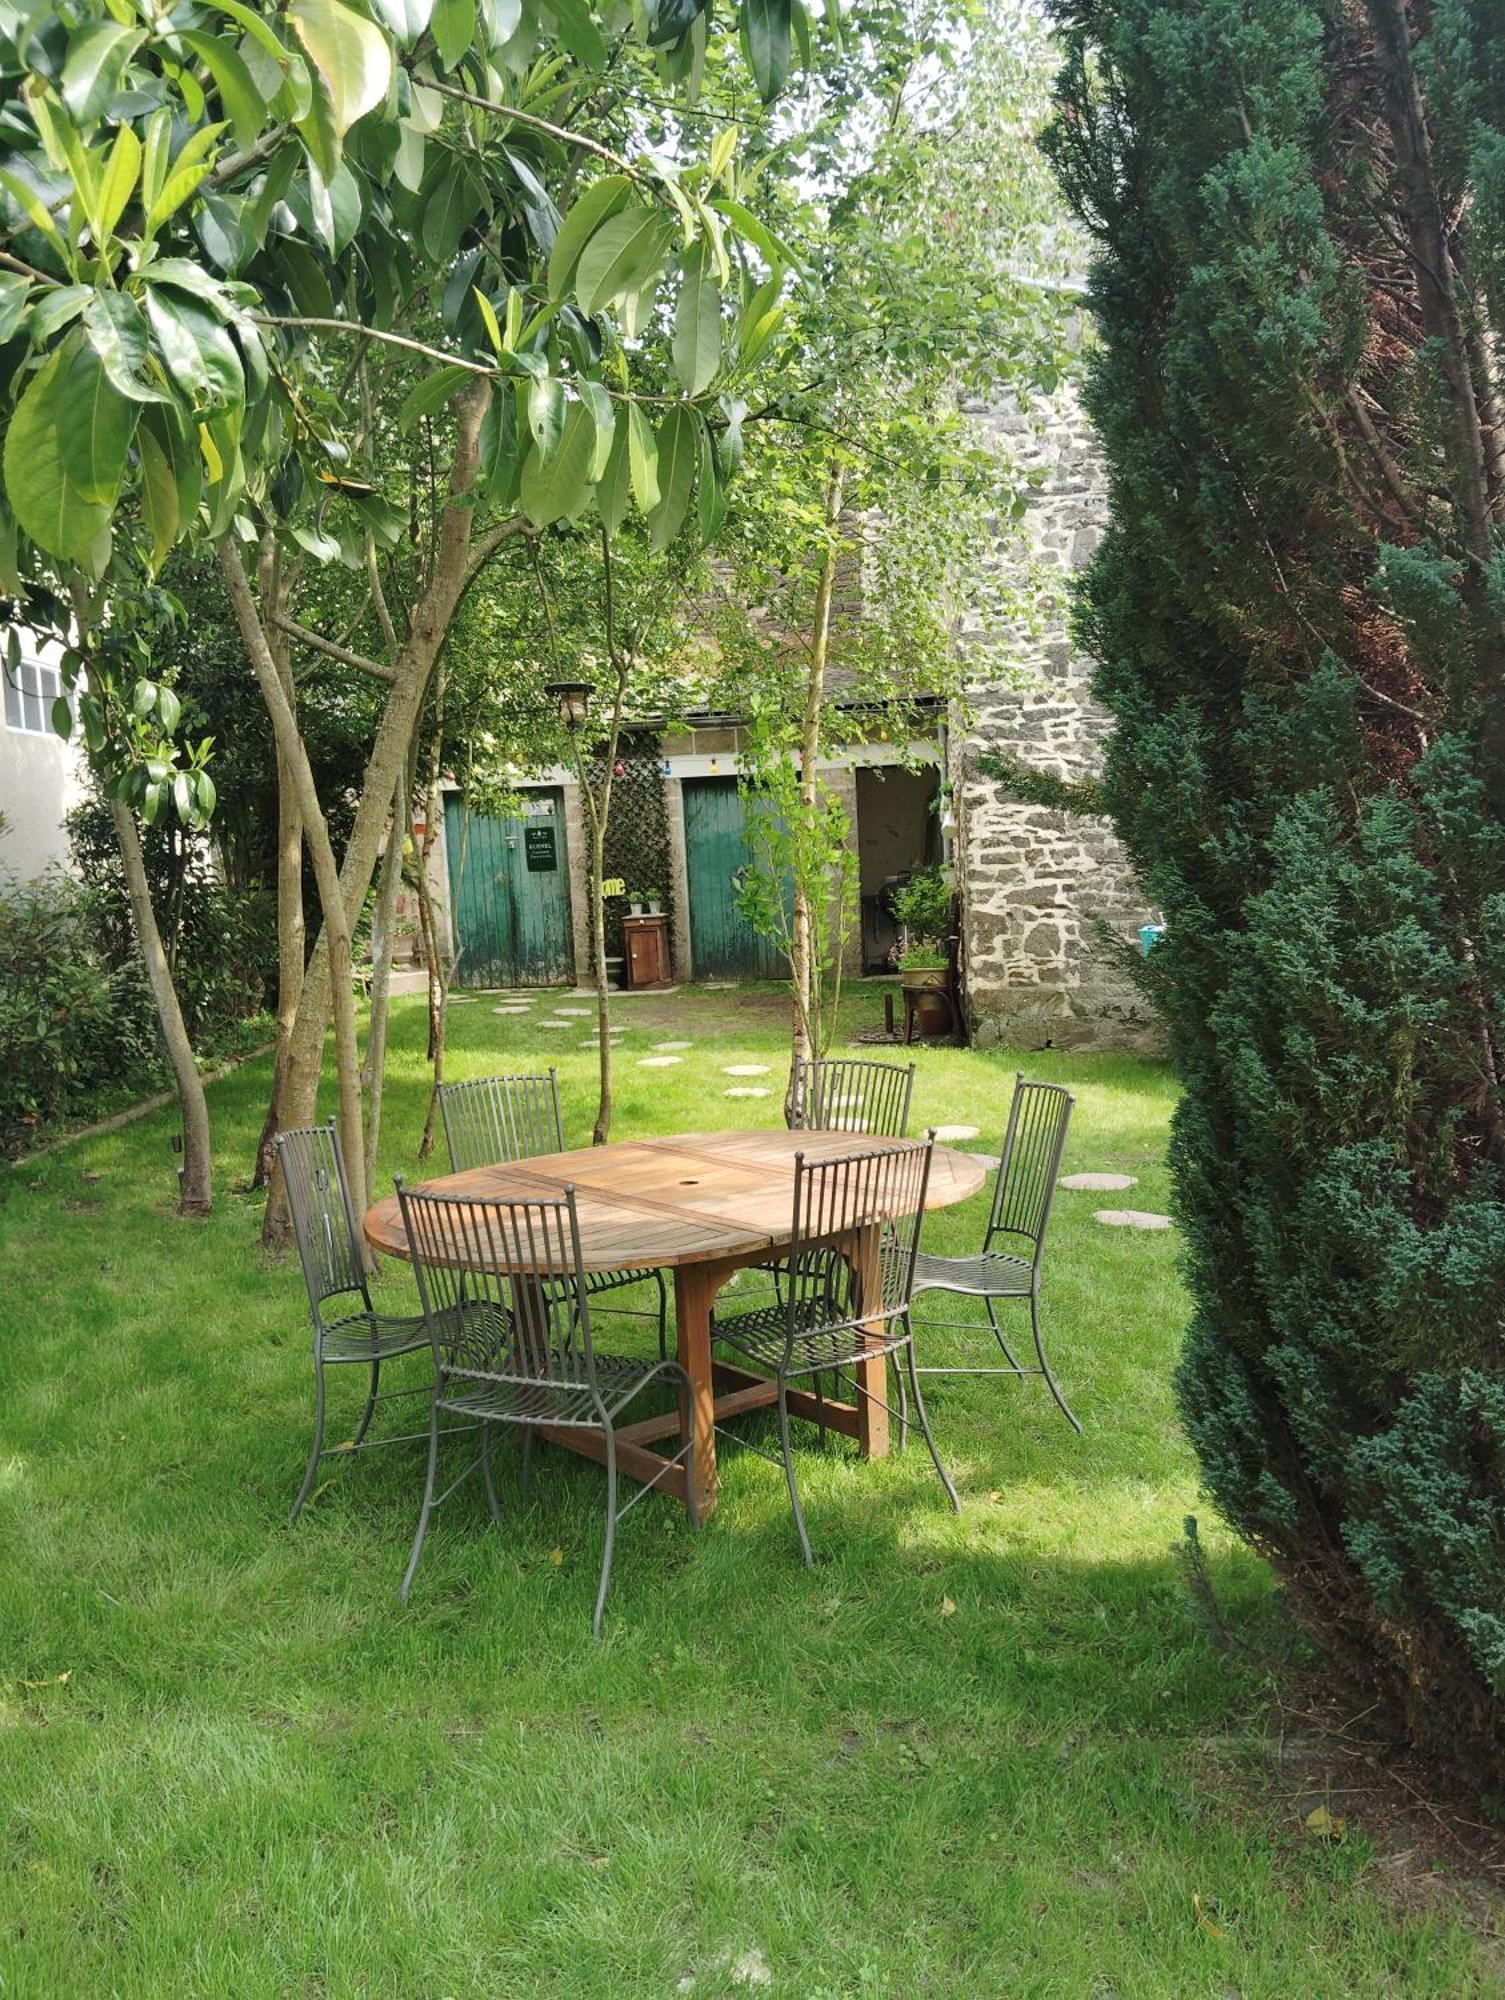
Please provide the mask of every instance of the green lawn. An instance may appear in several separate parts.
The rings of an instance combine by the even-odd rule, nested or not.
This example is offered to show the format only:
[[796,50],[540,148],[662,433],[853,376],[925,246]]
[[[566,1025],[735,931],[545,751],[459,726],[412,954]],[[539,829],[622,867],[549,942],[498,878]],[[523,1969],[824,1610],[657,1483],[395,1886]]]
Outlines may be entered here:
[[[239,1193],[264,1104],[266,1061],[212,1087],[219,1203],[207,1224],[173,1217],[169,1115],[0,1172],[0,1992],[8,1995],[1107,1995],[1122,1996],[1453,1995],[1487,1989],[1487,1965],[1461,1925],[1391,1911],[1373,1888],[1365,1842],[1311,1842],[1292,1803],[1261,1780],[1258,1677],[1217,1658],[1183,1598],[1168,1550],[1198,1508],[1221,1601],[1257,1653],[1277,1628],[1265,1572],[1207,1521],[1168,1390],[1184,1310],[1172,1238],[1097,1227],[1094,1195],[1062,1195],[1047,1262],[1047,1334],[1087,1434],[1073,1437],[1038,1383],[936,1381],[932,1416],[964,1501],[953,1517],[922,1448],[878,1464],[806,1441],[801,1466],[820,1567],[802,1567],[780,1473],[751,1453],[726,1453],[719,1512],[698,1537],[672,1505],[650,1496],[623,1525],[604,1642],[590,1638],[602,1487],[599,1468],[546,1449],[524,1512],[509,1451],[499,1453],[508,1526],[492,1528],[474,1480],[440,1514],[407,1610],[396,1599],[422,1479],[413,1447],[337,1463],[302,1523],[285,1525],[306,1447],[312,1390],[301,1279],[258,1249],[259,1201]],[[772,995],[746,991],[623,1001],[616,1136],[777,1120],[778,1097],[736,1101],[723,1064],[780,1060],[784,1024]],[[1165,1207],[1166,1073],[1129,1059],[920,1050],[916,1122],[970,1122],[996,1145],[1016,1066],[1073,1082],[1079,1098],[1067,1166],[1138,1173],[1137,1205]],[[453,1012],[453,1074],[558,1061],[573,1139],[594,1111],[587,1021],[548,1034],[480,996]],[[424,1101],[421,1005],[397,1006],[383,1174],[413,1166]],[[985,1197],[931,1219],[931,1246],[963,1248],[981,1232]],[[635,1059],[665,1037],[694,1041],[679,1067],[643,1070]],[[410,1295],[399,1269],[382,1286],[394,1307]]]

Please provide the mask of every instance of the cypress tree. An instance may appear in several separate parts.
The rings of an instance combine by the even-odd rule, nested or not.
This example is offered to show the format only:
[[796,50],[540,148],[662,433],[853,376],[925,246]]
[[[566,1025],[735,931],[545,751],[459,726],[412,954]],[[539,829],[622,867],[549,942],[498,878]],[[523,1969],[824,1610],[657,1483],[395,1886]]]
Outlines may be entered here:
[[1091,409],[1110,456],[1111,525],[1085,586],[1080,623],[1116,726],[1103,783],[1105,802],[1169,928],[1150,961],[1184,1090],[1171,1145],[1194,1314],[1177,1376],[1180,1408],[1217,1505],[1273,1566],[1318,1643],[1394,1708],[1413,1742],[1450,1753],[1488,1783],[1505,1773],[1505,564],[1505,4],[1486,0],[1083,0],[1057,8],[1065,52],[1050,150],[1065,192],[1094,241]]

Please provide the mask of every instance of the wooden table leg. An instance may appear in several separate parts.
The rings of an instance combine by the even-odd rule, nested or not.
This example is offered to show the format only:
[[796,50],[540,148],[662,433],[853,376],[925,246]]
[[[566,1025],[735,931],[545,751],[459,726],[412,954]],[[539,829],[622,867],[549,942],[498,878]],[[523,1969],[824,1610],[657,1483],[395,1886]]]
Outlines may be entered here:
[[[861,1392],[857,1398],[859,1417],[858,1433],[860,1450],[867,1457],[885,1457],[889,1449],[889,1414],[886,1401],[888,1391],[886,1354],[878,1353],[857,1363],[854,1372]],[[856,1280],[859,1312],[868,1303],[881,1300],[882,1290],[880,1259],[881,1225],[875,1225],[859,1231],[847,1256]]]
[[722,1285],[738,1266],[734,1263],[718,1264],[681,1265],[674,1272],[678,1360],[689,1378],[688,1415],[694,1441],[694,1487],[698,1516],[703,1523],[715,1511],[718,1493],[714,1430],[715,1418],[710,1335],[711,1307]]

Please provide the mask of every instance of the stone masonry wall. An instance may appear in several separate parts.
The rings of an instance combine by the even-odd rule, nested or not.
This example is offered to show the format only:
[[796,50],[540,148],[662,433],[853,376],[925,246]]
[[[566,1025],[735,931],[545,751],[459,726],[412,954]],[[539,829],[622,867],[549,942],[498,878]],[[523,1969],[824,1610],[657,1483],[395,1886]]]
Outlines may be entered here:
[[[966,1004],[975,1042],[1018,1046],[1151,1049],[1159,1042],[1155,1020],[1134,986],[1094,933],[1100,921],[1137,946],[1138,928],[1153,914],[1108,823],[1015,802],[975,766],[979,751],[999,749],[1064,778],[1077,779],[1099,769],[1110,721],[1088,691],[1093,664],[1072,645],[1064,601],[1037,632],[1017,633],[1007,650],[1012,663],[1026,670],[1022,686],[980,680],[968,687],[971,716],[951,729],[949,773],[955,800],[957,876],[962,898]],[[1100,540],[1107,507],[1106,480],[1099,444],[1070,385],[1059,394],[1044,427],[1010,411],[991,412],[983,419],[1014,463],[1044,472],[1031,496],[1025,530],[1036,562],[1062,580],[1086,563]]]

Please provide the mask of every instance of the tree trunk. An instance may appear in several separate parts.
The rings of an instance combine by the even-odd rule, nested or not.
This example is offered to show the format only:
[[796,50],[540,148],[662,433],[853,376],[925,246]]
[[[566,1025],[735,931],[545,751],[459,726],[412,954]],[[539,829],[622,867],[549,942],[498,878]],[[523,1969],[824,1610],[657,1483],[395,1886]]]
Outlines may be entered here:
[[[824,508],[828,542],[814,606],[810,663],[801,736],[800,803],[802,812],[813,815],[818,801],[818,768],[832,607],[839,551],[836,531],[840,518],[845,471],[839,463],[832,468]],[[795,1123],[795,1077],[800,1066],[818,1053],[815,1020],[817,971],[813,964],[815,927],[807,887],[796,870],[793,901],[792,952],[791,1065],[784,1106],[786,1123]]]
[[[430,868],[443,806],[444,669],[441,665],[435,708],[424,832],[418,860],[420,907],[428,975],[428,1047],[432,1070],[431,1092],[418,1157],[426,1159],[433,1150],[439,1109],[439,1093],[444,1080],[448,995],[455,964],[455,952],[443,942],[432,893]],[[456,879],[463,879],[465,843],[468,839],[468,821],[461,837],[461,849]]]
[[[596,989],[599,1047],[599,1091],[598,1110],[592,1134],[593,1145],[605,1145],[609,1139],[612,1114],[612,1084],[609,987],[605,951],[604,899],[603,894],[605,817],[600,813],[592,812],[589,883],[592,906],[592,933]],[[610,780],[609,761],[607,784]]]
[[[458,402],[458,436],[449,479],[449,496],[440,530],[431,579],[414,612],[366,770],[362,792],[339,872],[347,924],[352,927],[370,884],[390,799],[400,771],[404,768],[427,686],[467,582],[478,432],[490,393],[483,387],[463,393]],[[312,1116],[331,992],[329,937],[327,925],[311,954],[290,1046],[288,1072],[284,1093],[287,1119],[298,1124]],[[275,1186],[270,1194],[262,1231],[264,1242],[281,1243],[289,1231],[286,1206]]]
[[149,979],[159,1024],[174,1073],[183,1125],[183,1163],[180,1175],[180,1212],[186,1215],[208,1214],[212,1206],[211,1153],[206,1097],[168,964],[151,899],[137,827],[130,809],[118,800],[111,800],[111,813],[121,857],[138,942]]
[[365,1179],[368,1190],[373,1186],[380,1135],[397,902],[407,830],[408,774],[406,770],[394,796],[391,824],[379,878],[372,938],[372,978],[365,1061],[361,1078],[366,1091],[365,1141]]
[[[253,1189],[269,1185],[275,1161],[273,1143],[281,1125],[281,1109],[290,1040],[302,986],[306,955],[306,928],[302,886],[303,822],[291,769],[279,748],[276,754],[278,812],[277,883],[278,990],[273,1083],[266,1116],[258,1143],[251,1185]],[[286,637],[271,629],[266,637],[290,705],[296,698]],[[277,603],[280,574],[272,576],[263,568],[263,597]]]
[[[351,949],[352,918],[348,917],[332,846],[303,741],[272,656],[247,576],[234,541],[228,538],[220,545],[219,558],[243,642],[272,720],[279,751],[287,760],[319,889],[322,914],[321,938],[333,987],[338,1095],[338,1125],[351,1201],[358,1217],[366,1206],[365,1147],[362,1127],[358,1047]],[[290,1124],[312,1123],[323,1053],[322,1021],[316,1048],[300,1047],[298,1034],[303,1012],[300,998],[299,1019],[289,1040],[289,1057],[283,1079],[284,1112]],[[267,1209],[282,1192],[275,1175]],[[389,786],[384,805],[393,797]]]

